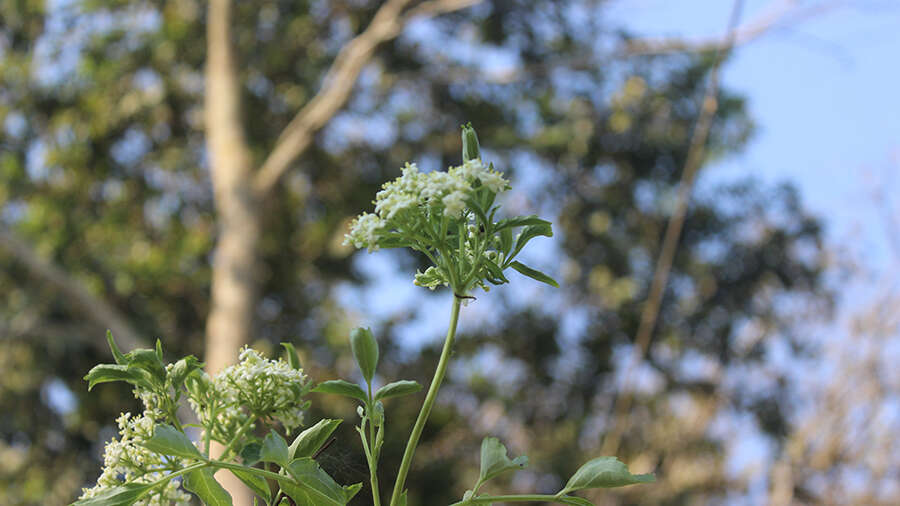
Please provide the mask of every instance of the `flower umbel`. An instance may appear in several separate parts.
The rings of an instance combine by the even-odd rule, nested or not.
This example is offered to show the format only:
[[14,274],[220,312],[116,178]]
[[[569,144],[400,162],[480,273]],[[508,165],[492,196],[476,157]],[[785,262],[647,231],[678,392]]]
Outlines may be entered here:
[[[550,277],[513,260],[528,240],[537,236],[553,236],[550,223],[535,216],[519,217],[493,221],[500,205],[495,205],[496,196],[510,189],[509,181],[490,164],[486,166],[481,159],[477,137],[470,125],[464,128],[464,163],[446,170],[422,173],[414,163],[406,163],[399,178],[384,184],[376,196],[374,213],[363,213],[354,220],[344,242],[372,252],[382,248],[409,247],[424,254],[433,264],[423,272],[416,272],[414,284],[432,289],[442,286],[450,286],[458,296],[465,296],[475,286],[488,290],[487,283],[500,284],[508,282],[502,271],[511,267],[526,275],[550,284],[557,285]],[[512,228],[524,227],[517,240],[513,241]]]

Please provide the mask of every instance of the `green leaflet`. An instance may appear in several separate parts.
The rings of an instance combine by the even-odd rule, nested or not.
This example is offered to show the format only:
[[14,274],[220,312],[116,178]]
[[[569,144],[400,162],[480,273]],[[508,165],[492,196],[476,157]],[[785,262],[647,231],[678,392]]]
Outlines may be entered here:
[[214,470],[207,468],[202,468],[191,472],[186,475],[184,481],[184,485],[187,490],[197,495],[206,506],[232,506],[232,499],[228,492],[214,479]]
[[198,460],[204,460],[205,458],[197,449],[187,436],[170,425],[160,424],[155,427],[153,436],[142,445],[159,454],[169,455]]
[[422,390],[423,387],[415,381],[407,380],[402,380],[390,383],[379,388],[375,395],[375,401],[412,394]]
[[616,458],[607,456],[596,458],[588,462],[578,469],[565,486],[559,493],[560,497],[573,491],[592,488],[609,488],[625,486],[633,484],[655,482],[655,477],[651,474],[632,475],[627,466]]
[[359,385],[343,380],[328,380],[318,385],[312,390],[313,392],[322,393],[334,394],[357,399],[365,403],[368,397]]

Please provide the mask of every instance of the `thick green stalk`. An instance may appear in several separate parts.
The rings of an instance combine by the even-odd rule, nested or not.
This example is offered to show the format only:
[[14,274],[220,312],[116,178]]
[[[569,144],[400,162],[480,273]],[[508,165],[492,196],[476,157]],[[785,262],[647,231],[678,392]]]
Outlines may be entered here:
[[413,428],[402,459],[393,491],[390,506],[397,506],[405,485],[406,478],[410,468],[414,453],[438,393],[446,372],[454,341],[460,311],[461,299],[454,294],[448,331],[436,371],[419,414]]

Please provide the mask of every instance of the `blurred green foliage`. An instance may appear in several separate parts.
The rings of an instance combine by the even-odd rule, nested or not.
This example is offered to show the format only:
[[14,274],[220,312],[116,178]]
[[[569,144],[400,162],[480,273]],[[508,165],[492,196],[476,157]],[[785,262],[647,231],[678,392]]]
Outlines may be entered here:
[[[527,451],[534,465],[514,489],[551,490],[597,450],[615,393],[614,354],[633,337],[711,61],[703,56],[613,57],[624,35],[604,21],[604,2],[494,1],[415,25],[381,50],[362,76],[350,104],[332,121],[267,201],[258,344],[293,341],[310,376],[321,381],[347,369],[347,316],[332,295],[335,282],[366,282],[341,239],[350,218],[367,207],[373,192],[408,160],[430,169],[459,163],[458,124],[471,120],[489,159],[531,190],[514,197],[510,205],[555,213],[563,260],[558,266],[563,295],[552,300],[553,312],[579,312],[587,323],[569,353],[562,321],[539,299],[531,305],[509,304],[509,315],[495,327],[460,338],[457,352],[462,362],[490,354],[518,373],[512,383],[474,369],[452,375],[427,428],[410,481],[428,484],[410,504],[448,504],[471,483],[483,430],[501,436],[515,455]],[[0,225],[9,228],[84,285],[119,308],[146,337],[160,337],[172,356],[201,355],[215,226],[204,146],[202,112],[205,5],[198,1],[73,1],[2,0],[0,15]],[[767,188],[750,181],[701,193],[692,204],[648,360],[662,387],[637,397],[632,424],[619,456],[638,472],[657,471],[658,484],[611,497],[628,504],[696,504],[729,492],[719,444],[696,418],[714,408],[752,415],[776,443],[786,430],[779,389],[737,391],[717,405],[714,382],[683,374],[679,358],[691,353],[722,368],[747,367],[763,358],[762,342],[742,350],[736,336],[744,324],[779,329],[789,316],[780,303],[803,298],[826,303],[821,287],[820,228],[789,187]],[[5,504],[63,504],[97,477],[102,441],[110,437],[116,414],[137,406],[126,387],[105,385],[88,396],[82,376],[94,364],[108,361],[103,332],[0,248],[0,494]],[[298,108],[314,94],[338,48],[371,19],[377,1],[237,1],[233,27],[243,87],[244,117],[254,156],[261,160]],[[708,149],[711,159],[738,151],[753,130],[742,99],[724,90]],[[426,381],[437,360],[437,338],[416,355],[398,353],[395,328],[403,320],[391,320],[380,334],[384,375]],[[345,461],[358,443],[344,426],[338,442],[322,456],[323,464],[341,482],[363,481],[365,462]],[[415,406],[388,404],[389,441],[405,441]],[[388,444],[379,470],[396,470],[402,445]],[[329,416],[355,417],[349,403],[326,406]]]

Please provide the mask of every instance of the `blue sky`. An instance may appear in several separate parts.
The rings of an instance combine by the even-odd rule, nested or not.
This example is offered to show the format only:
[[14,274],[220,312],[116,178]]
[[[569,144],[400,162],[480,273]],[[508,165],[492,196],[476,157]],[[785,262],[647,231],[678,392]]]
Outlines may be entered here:
[[[883,226],[872,222],[872,191],[888,183],[898,189],[899,178],[890,181],[890,174],[900,169],[900,10],[898,1],[855,1],[773,31],[741,47],[723,69],[723,84],[749,98],[749,110],[759,129],[744,153],[706,168],[706,182],[753,174],[771,182],[787,180],[795,182],[809,208],[827,221],[830,240],[839,241],[854,230],[877,249],[882,247]],[[733,2],[729,0],[619,0],[612,3],[611,16],[637,34],[649,36],[707,37],[724,34]],[[782,0],[746,0],[742,20],[749,23]],[[829,0],[812,0],[822,4]]]

